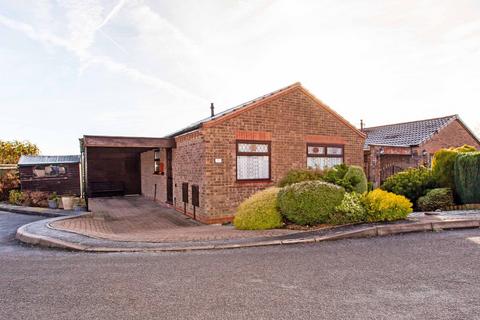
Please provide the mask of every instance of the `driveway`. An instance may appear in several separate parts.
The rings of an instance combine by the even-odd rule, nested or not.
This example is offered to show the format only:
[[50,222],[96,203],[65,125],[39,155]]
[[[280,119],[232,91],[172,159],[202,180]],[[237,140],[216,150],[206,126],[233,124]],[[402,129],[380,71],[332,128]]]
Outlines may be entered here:
[[231,250],[181,253],[142,253],[94,254],[42,249],[20,245],[12,239],[17,226],[37,217],[0,213],[0,267],[0,319],[168,319],[423,319],[479,319],[480,305],[478,298],[480,294],[480,229],[456,231],[422,233],[367,239],[345,240],[313,244]]
[[157,242],[167,243],[174,242],[221,240],[266,237],[296,233],[292,230],[280,229],[257,231],[243,231],[237,230],[232,226],[204,225],[180,213],[175,210],[139,196],[129,196],[127,197],[99,198],[90,199],[89,206],[93,214],[58,221],[51,224],[53,228],[64,231],[74,232],[96,238],[100,238],[118,241]]

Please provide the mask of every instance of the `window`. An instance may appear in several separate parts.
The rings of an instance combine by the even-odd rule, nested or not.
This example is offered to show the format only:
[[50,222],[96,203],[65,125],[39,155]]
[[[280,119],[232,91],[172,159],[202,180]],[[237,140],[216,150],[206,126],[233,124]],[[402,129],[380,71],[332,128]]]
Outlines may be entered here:
[[155,151],[154,149],[154,174],[163,174],[163,166],[160,161],[160,150],[156,149]]
[[35,178],[52,177],[56,177],[61,176],[66,174],[66,167],[57,165],[48,165],[46,166],[35,166],[33,170],[33,174]]
[[259,142],[237,141],[237,180],[270,180],[270,142]]
[[335,165],[343,163],[343,156],[344,150],[343,146],[339,145],[329,145],[307,144],[307,167],[314,169],[321,169],[333,167]]

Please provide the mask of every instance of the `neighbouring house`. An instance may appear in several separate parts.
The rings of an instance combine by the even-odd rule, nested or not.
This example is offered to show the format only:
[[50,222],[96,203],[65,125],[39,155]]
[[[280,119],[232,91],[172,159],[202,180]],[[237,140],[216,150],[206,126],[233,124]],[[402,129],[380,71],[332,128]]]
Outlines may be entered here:
[[50,156],[28,156],[24,155],[19,159],[18,166],[19,174],[22,191],[34,191],[55,192],[60,195],[81,195],[80,155]]
[[235,210],[240,203],[255,192],[273,185],[292,168],[322,168],[341,163],[363,165],[363,147],[366,135],[310,93],[299,82],[217,114],[211,105],[211,116],[163,138],[110,137],[106,136],[84,136],[81,140],[81,147],[84,158],[86,194],[91,197],[106,195],[141,194],[147,198],[169,205],[205,223],[220,223],[232,220]]
[[394,174],[411,167],[430,166],[434,153],[442,148],[457,147],[465,144],[475,146],[478,150],[480,147],[480,141],[475,135],[463,122],[458,115],[452,115],[444,117],[366,128],[362,129],[367,135],[364,148],[365,162],[365,170],[370,181],[377,187],[381,185],[385,179]]

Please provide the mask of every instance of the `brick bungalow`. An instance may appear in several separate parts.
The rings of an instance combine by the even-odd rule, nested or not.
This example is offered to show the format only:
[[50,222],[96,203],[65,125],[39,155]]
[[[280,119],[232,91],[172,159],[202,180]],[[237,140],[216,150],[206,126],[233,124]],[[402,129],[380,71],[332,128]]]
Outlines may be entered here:
[[377,187],[388,177],[396,173],[411,167],[430,166],[433,154],[441,148],[457,147],[466,144],[474,146],[480,150],[480,141],[475,135],[463,122],[458,115],[452,115],[444,117],[366,128],[362,129],[367,135],[364,148],[365,162],[365,170],[370,181]]
[[309,92],[299,82],[217,114],[212,112],[211,116],[163,138],[148,138],[85,136],[81,141],[85,162],[85,182],[89,196],[109,195],[116,192],[141,194],[147,198],[169,205],[205,223],[219,223],[231,220],[239,203],[257,191],[273,185],[291,168],[328,167],[340,163],[363,165],[363,148],[366,135],[359,130]]

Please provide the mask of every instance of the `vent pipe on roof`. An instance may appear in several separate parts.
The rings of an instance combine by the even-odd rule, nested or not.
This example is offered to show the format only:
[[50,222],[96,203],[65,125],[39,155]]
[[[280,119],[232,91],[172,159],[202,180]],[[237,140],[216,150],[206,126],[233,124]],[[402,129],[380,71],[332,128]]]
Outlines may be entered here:
[[360,128],[362,132],[364,129],[364,123],[362,118],[360,121]]
[[215,114],[214,113],[214,103],[212,102],[210,107],[211,111],[211,117],[213,118]]

